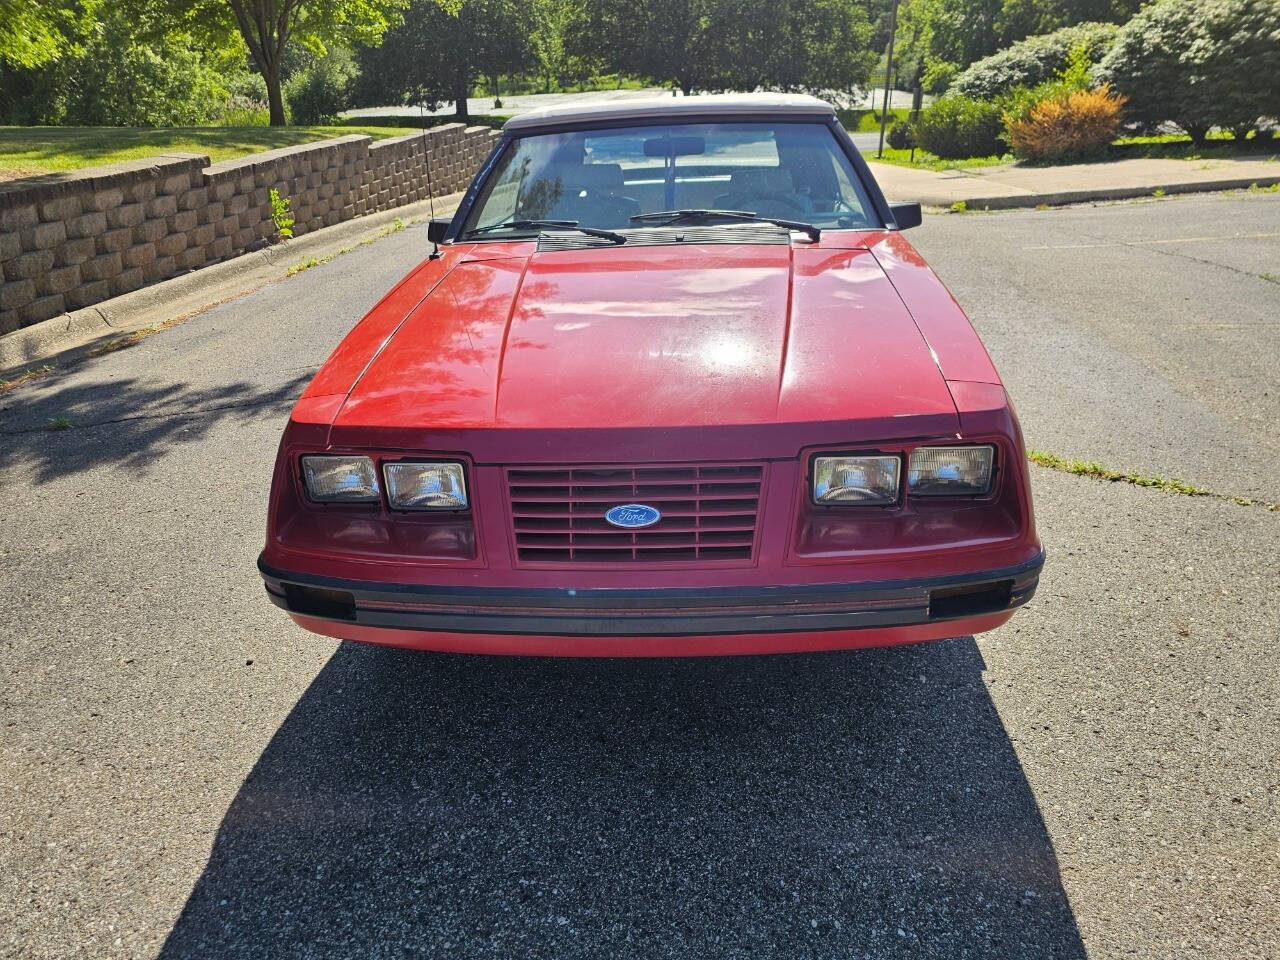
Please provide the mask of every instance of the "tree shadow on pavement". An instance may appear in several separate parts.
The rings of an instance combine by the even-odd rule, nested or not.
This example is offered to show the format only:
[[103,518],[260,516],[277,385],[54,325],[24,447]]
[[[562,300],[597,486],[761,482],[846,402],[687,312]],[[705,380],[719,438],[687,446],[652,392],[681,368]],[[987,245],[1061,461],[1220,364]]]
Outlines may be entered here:
[[174,442],[200,441],[220,421],[268,415],[278,418],[285,415],[311,376],[309,369],[276,386],[237,382],[197,387],[188,384],[126,377],[85,382],[73,377],[64,385],[52,383],[35,390],[22,389],[0,399],[0,469],[27,465],[40,483],[108,464],[140,471],[159,459]]
[[937,644],[846,654],[680,661],[558,661],[449,657],[344,645],[323,669],[269,744],[223,819],[208,864],[163,949],[162,957],[680,957],[1085,957],[1040,812],[981,678],[982,657],[972,637]]

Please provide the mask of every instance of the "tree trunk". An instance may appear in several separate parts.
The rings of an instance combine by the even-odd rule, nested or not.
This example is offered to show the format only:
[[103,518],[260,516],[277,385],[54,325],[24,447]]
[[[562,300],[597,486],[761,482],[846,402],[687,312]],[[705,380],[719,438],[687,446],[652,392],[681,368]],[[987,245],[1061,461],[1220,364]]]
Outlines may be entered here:
[[268,92],[270,117],[270,126],[284,126],[287,122],[282,96],[282,86],[279,65],[264,66],[262,71]]
[[461,84],[454,90],[455,104],[455,116],[457,119],[464,120],[469,118],[468,101],[469,90],[467,85]]

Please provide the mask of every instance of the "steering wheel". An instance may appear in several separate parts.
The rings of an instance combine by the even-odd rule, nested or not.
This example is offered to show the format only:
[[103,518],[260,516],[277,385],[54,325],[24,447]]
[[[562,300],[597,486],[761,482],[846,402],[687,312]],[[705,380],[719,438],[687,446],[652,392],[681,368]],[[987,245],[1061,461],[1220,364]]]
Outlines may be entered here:
[[779,204],[798,214],[806,214],[810,211],[793,196],[779,192],[751,192],[733,196],[733,201],[735,205],[740,203],[745,209],[751,209],[755,202],[760,201],[766,204]]

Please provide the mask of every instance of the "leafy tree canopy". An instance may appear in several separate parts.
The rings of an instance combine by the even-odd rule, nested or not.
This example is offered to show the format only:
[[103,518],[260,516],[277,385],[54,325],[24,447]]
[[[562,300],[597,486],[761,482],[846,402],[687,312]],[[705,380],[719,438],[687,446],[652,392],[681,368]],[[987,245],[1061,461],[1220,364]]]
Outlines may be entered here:
[[459,116],[466,116],[466,100],[475,81],[532,68],[536,61],[529,41],[531,6],[512,0],[462,0],[453,11],[443,8],[434,0],[414,0],[405,12],[403,24],[388,32],[379,46],[362,50],[359,57],[361,70],[355,93],[358,102],[374,105],[390,103],[424,104],[434,109],[447,100],[456,102]]
[[96,2],[77,3],[72,0],[0,0],[0,63],[13,68],[29,69],[42,66],[56,59],[73,44],[75,35],[86,20],[91,18]]
[[845,91],[865,85],[875,58],[870,49],[871,27],[864,4],[855,0],[653,0],[639,5],[632,0],[593,0],[572,42],[577,49],[595,54],[619,70],[662,84],[672,84],[683,91],[750,90],[762,87],[786,90]]
[[266,81],[272,126],[286,123],[282,93],[283,63],[289,42],[305,46],[322,57],[330,45],[377,44],[387,29],[400,21],[401,13],[409,0],[134,0],[141,4],[163,9],[216,43],[237,35],[243,40],[256,67]]

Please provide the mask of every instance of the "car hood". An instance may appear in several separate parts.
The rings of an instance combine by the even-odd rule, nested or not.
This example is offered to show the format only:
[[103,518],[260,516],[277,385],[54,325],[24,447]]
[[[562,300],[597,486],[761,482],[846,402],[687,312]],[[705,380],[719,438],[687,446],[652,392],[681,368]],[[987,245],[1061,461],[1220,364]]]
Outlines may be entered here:
[[462,428],[671,427],[956,416],[954,404],[928,345],[876,259],[867,249],[829,249],[815,245],[686,245],[505,254],[496,259],[464,254],[372,357],[338,413],[333,428]]

